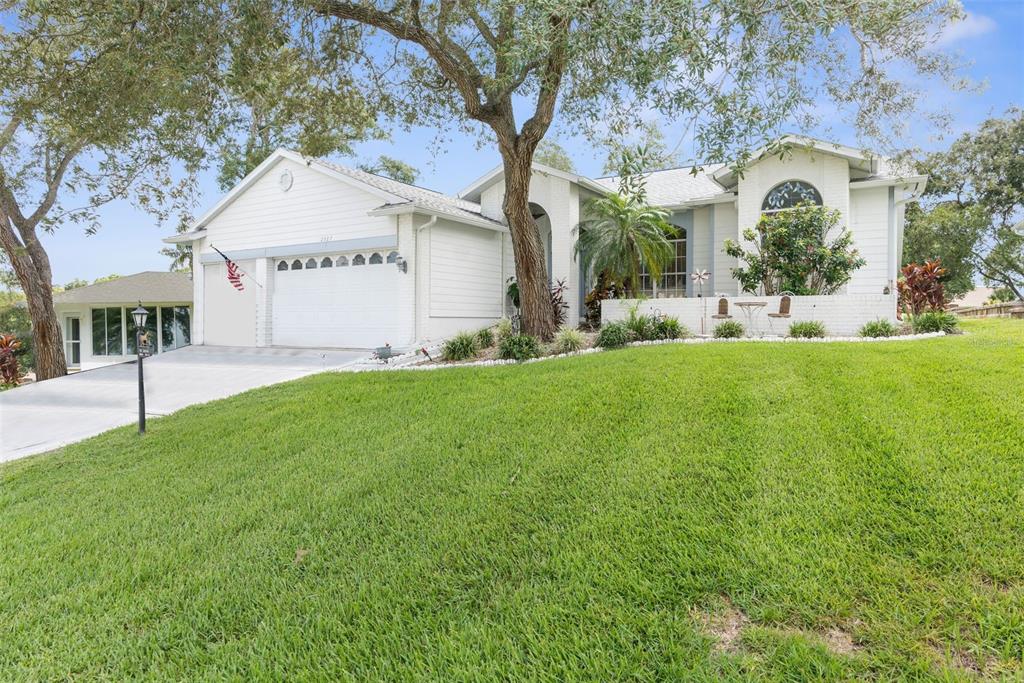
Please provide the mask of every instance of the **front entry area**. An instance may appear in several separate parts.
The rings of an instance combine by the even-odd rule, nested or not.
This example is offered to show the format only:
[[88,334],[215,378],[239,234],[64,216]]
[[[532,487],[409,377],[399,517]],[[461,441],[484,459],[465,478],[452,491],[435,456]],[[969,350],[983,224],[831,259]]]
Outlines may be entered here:
[[408,343],[410,336],[408,321],[400,314],[399,295],[400,272],[394,262],[398,254],[373,253],[286,259],[275,262],[272,304],[272,345],[277,346],[342,348],[372,348],[389,344],[398,348]]

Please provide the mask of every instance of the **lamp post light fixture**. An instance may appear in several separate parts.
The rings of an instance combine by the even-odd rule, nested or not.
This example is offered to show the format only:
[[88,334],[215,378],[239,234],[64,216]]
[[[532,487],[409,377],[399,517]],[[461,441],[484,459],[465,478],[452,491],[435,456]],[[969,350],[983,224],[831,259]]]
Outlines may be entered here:
[[145,406],[144,378],[143,371],[143,351],[142,340],[143,332],[148,315],[147,310],[141,306],[141,300],[138,307],[132,311],[132,315],[136,328],[136,346],[137,354],[139,411],[138,430],[140,435],[144,434],[146,429]]

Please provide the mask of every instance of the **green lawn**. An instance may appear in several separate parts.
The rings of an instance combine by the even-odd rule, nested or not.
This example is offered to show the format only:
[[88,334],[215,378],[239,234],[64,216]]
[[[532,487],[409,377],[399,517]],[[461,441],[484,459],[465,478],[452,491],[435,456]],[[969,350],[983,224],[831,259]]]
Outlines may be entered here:
[[423,373],[324,374],[156,419],[142,441],[127,427],[63,450],[0,467],[0,679],[487,680],[947,679],[1024,676],[1024,320],[967,323],[968,336],[873,344],[738,344],[646,347],[516,367],[472,368]]

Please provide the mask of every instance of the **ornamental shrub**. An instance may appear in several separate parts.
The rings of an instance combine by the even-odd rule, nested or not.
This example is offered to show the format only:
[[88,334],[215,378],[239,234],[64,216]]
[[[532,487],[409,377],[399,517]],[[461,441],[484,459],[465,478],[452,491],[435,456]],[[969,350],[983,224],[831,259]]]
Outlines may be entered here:
[[861,327],[858,333],[860,337],[873,338],[890,337],[896,335],[898,331],[896,326],[888,320],[880,319],[866,323]]
[[826,336],[826,329],[823,323],[819,321],[802,321],[791,323],[789,330],[789,336],[797,338],[822,338]]
[[496,326],[496,335],[499,342],[512,334],[513,330],[512,321],[507,317],[503,317],[498,322]]
[[769,297],[787,291],[799,295],[832,295],[850,280],[854,271],[865,265],[866,261],[853,246],[852,232],[840,229],[836,238],[829,241],[828,236],[835,233],[841,215],[837,211],[818,206],[803,204],[793,208],[762,215],[755,228],[743,230],[743,238],[754,246],[754,251],[747,252],[739,243],[726,239],[724,249],[727,254],[746,263],[745,267],[732,268],[731,273],[740,283],[744,292],[755,293],[760,289]]
[[931,311],[927,311],[911,317],[911,326],[914,333],[927,333],[938,332],[953,333],[958,330],[958,319],[956,315],[942,310],[935,310]]
[[584,340],[582,333],[575,329],[568,327],[562,327],[557,332],[554,340],[555,348],[557,353],[570,353],[578,351],[583,348]]
[[495,338],[494,331],[488,327],[487,328],[483,328],[476,333],[476,340],[479,348],[484,349],[493,346],[495,342]]
[[662,340],[687,338],[691,336],[688,330],[679,322],[678,318],[672,317],[665,317],[655,322],[654,329],[654,338]]
[[631,311],[625,323],[632,339],[636,341],[646,341],[655,339],[655,327],[658,320],[653,316],[636,314],[636,311]]
[[18,360],[15,353],[21,348],[21,343],[14,335],[0,335],[0,385],[9,386],[14,386],[18,384],[20,373]]
[[945,305],[945,294],[942,279],[947,274],[947,270],[941,266],[941,262],[937,259],[922,264],[912,263],[905,266],[901,269],[901,278],[897,284],[901,306],[912,315],[918,315],[926,311],[942,311]]
[[442,359],[449,361],[459,361],[468,359],[474,357],[478,349],[477,344],[477,335],[469,332],[461,332],[445,342],[442,347]]
[[608,349],[622,347],[631,340],[631,332],[624,322],[619,321],[605,324],[599,332],[595,342],[597,346]]
[[568,288],[565,279],[559,279],[550,289],[550,301],[555,322],[555,324],[560,326],[566,322],[568,313],[569,306],[565,299],[565,294]]
[[716,338],[739,338],[743,337],[745,331],[744,326],[740,322],[733,320],[727,320],[719,324],[714,328],[713,335]]
[[501,340],[499,344],[499,358],[506,359],[521,361],[540,356],[540,347],[536,338],[526,334],[518,334],[516,335],[510,335]]

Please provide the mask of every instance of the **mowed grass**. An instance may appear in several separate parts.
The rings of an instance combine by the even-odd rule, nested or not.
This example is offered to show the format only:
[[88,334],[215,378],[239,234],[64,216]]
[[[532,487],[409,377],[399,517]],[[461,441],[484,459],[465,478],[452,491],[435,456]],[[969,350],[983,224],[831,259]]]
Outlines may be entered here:
[[50,454],[0,466],[0,680],[631,680],[771,680],[1020,678],[1024,672],[1024,321],[967,322],[967,336],[878,344],[653,346],[530,365],[416,373],[326,374],[189,409],[153,422],[142,440],[127,427]]

